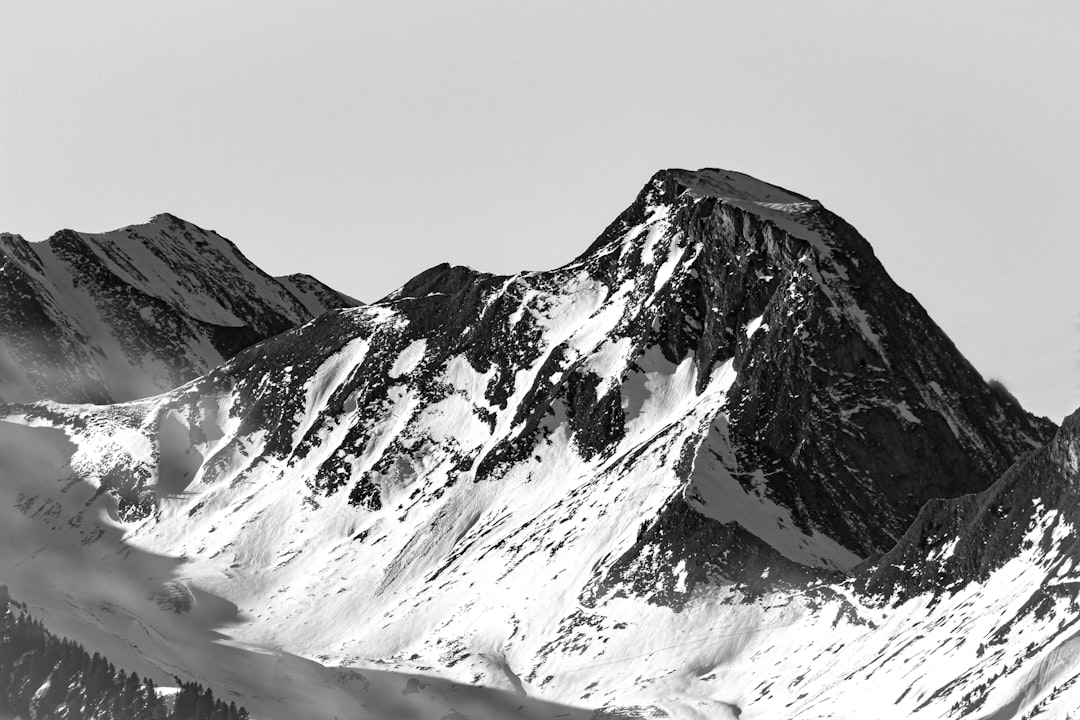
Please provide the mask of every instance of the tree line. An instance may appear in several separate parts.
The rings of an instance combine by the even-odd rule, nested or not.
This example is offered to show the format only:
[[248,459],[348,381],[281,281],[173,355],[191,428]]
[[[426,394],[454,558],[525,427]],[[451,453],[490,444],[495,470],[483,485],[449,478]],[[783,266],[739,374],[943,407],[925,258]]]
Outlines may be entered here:
[[12,601],[6,586],[0,585],[0,718],[15,718],[25,720],[246,720],[249,716],[244,708],[214,697],[212,690],[194,682],[183,682],[177,678],[178,692],[170,696],[163,694],[149,677],[140,679],[136,673],[118,669],[99,653],[90,654],[74,641],[57,637],[27,613],[26,606]]

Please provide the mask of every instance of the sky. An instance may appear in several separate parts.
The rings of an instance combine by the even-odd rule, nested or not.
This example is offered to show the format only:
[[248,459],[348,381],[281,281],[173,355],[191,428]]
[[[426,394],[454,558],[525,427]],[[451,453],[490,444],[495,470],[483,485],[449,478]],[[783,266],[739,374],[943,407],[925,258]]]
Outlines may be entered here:
[[94,233],[134,223],[166,211],[231,238],[256,263],[273,274],[308,272],[356,298],[376,300],[425,268],[446,261],[498,273],[555,267],[577,255],[624,208],[656,170],[667,167],[718,167],[745,172],[820,200],[866,235],[893,278],[917,297],[983,375],[1000,379],[1030,409],[1058,421],[1080,405],[1080,241],[1075,232],[1080,182],[1080,3],[912,2],[457,2],[106,1],[94,3],[14,0],[0,5],[0,229],[40,241],[63,227]]

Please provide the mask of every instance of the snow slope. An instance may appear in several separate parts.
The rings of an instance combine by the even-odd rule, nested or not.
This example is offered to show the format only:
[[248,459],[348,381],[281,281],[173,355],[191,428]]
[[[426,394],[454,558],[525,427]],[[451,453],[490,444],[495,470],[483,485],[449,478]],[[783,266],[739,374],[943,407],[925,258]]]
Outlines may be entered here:
[[0,576],[54,633],[81,641],[119,667],[153,678],[165,688],[175,683],[173,677],[198,678],[218,694],[247,705],[254,717],[438,718],[463,716],[480,720],[501,720],[506,717],[587,719],[590,713],[560,705],[481,688],[462,687],[418,672],[397,672],[388,668],[326,667],[275,648],[246,646],[226,639],[221,631],[242,620],[235,605],[202,590],[179,576],[182,560],[140,550],[125,542],[123,525],[116,521],[116,501],[101,495],[72,472],[71,457],[74,448],[61,431],[0,422]]
[[[856,231],[816,202],[734,172],[662,171],[584,254],[559,269],[500,277],[448,265],[435,266],[376,304],[331,313],[242,352],[201,378],[157,397],[102,408],[40,403],[9,408],[9,423],[63,435],[72,476],[98,493],[88,507],[112,510],[131,556],[165,556],[171,565],[152,582],[236,611],[205,622],[243,648],[267,648],[329,667],[421,673],[572,706],[593,717],[756,718],[866,717],[868,703],[881,708],[873,717],[942,717],[971,690],[971,658],[945,639],[976,622],[983,631],[1033,569],[1023,557],[996,586],[942,599],[936,587],[896,604],[849,577],[861,561],[892,548],[927,501],[982,491],[1006,468],[1050,438],[1054,427],[992,391],[912,298],[895,286]],[[206,667],[196,650],[173,649],[159,616],[143,604],[129,611],[149,628],[143,637],[115,619],[96,627],[150,658],[168,657],[187,674],[227,672],[241,702],[271,718],[304,715],[302,694],[243,663]],[[956,687],[938,693],[932,686],[956,666]],[[170,621],[197,622],[197,603]],[[1066,647],[1045,668],[1073,662]],[[72,619],[70,632],[90,634],[84,619]],[[441,718],[449,699],[424,710]]]

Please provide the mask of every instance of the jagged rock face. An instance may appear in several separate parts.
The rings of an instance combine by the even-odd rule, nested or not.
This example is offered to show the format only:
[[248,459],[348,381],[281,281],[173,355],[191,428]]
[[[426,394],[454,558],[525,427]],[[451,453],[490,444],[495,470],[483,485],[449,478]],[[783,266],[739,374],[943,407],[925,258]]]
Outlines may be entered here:
[[[663,347],[673,358],[691,352],[704,370],[718,358],[733,358],[737,376],[729,392],[727,436],[720,444],[733,446],[743,465],[765,472],[768,497],[791,510],[791,522],[803,529],[816,528],[864,557],[888,549],[928,498],[955,496],[985,487],[1019,456],[1044,442],[1053,426],[995,395],[912,297],[894,284],[856,230],[815,202],[786,192],[752,201],[709,196],[727,189],[713,187],[714,178],[675,172],[662,177],[608,233],[633,225],[655,204],[674,205],[676,221],[702,250],[668,304]],[[749,489],[750,477],[739,479]]]
[[356,301],[339,294],[309,276],[290,276],[277,281],[259,270],[226,239],[169,215],[158,215],[148,223],[101,234],[84,234],[65,229],[42,243],[29,243],[16,235],[0,234],[0,403],[49,399],[64,402],[106,403],[134,399],[169,390],[204,373],[241,350],[261,340],[297,326],[328,309],[357,305]]
[[[63,427],[77,447],[69,464],[80,477],[118,495],[131,542],[143,550],[184,557],[187,577],[239,606],[235,636],[346,664],[364,657],[435,667],[481,682],[525,684],[529,691],[611,706],[628,687],[613,668],[582,673],[583,666],[679,643],[683,627],[713,633],[726,622],[775,624],[775,608],[825,609],[853,635],[867,624],[845,590],[807,600],[799,594],[809,585],[840,584],[844,572],[898,539],[926,500],[982,490],[1008,465],[1046,440],[1054,428],[988,387],[911,297],[895,286],[856,231],[813,200],[733,172],[673,170],[656,174],[635,201],[582,256],[559,269],[500,277],[442,264],[377,303],[336,311],[242,352],[204,377],[158,398],[93,410],[45,404],[12,409],[18,422]],[[776,689],[815,676],[813,657],[786,660],[787,647],[765,643],[763,655],[777,660]],[[782,713],[781,692],[764,687],[752,699]],[[652,698],[654,679],[638,677],[633,691]],[[726,658],[742,657],[742,642],[721,643]],[[715,651],[694,672],[719,666]],[[818,653],[829,654],[817,620]]]

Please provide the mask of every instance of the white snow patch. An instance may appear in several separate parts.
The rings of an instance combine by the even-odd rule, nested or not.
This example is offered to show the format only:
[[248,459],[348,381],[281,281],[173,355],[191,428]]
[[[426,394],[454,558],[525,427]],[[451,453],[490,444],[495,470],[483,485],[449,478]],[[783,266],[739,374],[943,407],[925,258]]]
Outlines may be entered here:
[[[762,326],[763,319],[764,315],[760,315],[750,320],[746,325],[745,330],[746,337],[749,338],[753,336]],[[766,326],[766,330],[768,330],[768,326]]]
[[395,361],[388,374],[390,378],[396,379],[413,371],[423,359],[426,351],[427,343],[427,339],[420,339],[412,342],[403,350]]
[[921,424],[921,420],[913,413],[906,401],[902,401],[894,404],[894,406],[901,418],[913,424]]
[[600,377],[602,385],[608,385],[619,379],[626,366],[628,357],[633,348],[633,339],[626,337],[621,337],[614,340],[606,340],[591,354],[583,361],[583,368],[594,373]]

